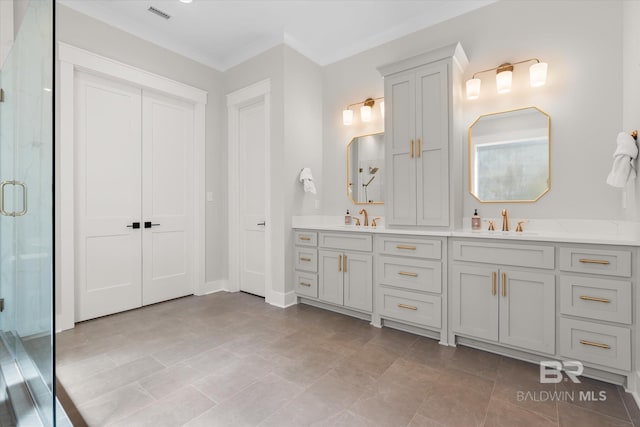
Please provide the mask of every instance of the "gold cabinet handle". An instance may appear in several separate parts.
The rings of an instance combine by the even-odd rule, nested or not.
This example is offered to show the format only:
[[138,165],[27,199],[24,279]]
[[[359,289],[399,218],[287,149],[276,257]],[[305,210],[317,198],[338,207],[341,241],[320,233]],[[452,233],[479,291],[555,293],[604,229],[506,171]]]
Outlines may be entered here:
[[339,255],[338,260],[338,271],[341,272],[342,270],[342,255]]
[[501,282],[502,290],[502,296],[505,297],[506,297],[506,273],[504,272],[502,272],[502,284]]
[[397,304],[398,307],[401,308],[412,310],[414,310],[414,311],[418,309],[416,306],[413,306],[405,304]]
[[344,255],[343,260],[343,270],[346,274],[347,270],[347,255]]
[[311,262],[311,258],[301,257],[300,260],[306,262]]
[[311,239],[310,237],[302,236],[298,238],[300,239],[298,240],[306,241],[310,241]]
[[419,137],[417,140],[417,153],[416,153],[418,158],[422,157],[421,156],[421,140]]
[[607,265],[611,263],[607,260],[587,259],[582,258],[584,259],[579,259],[579,263],[594,264]]
[[298,283],[302,286],[309,287],[311,287],[311,284],[309,283],[304,282],[300,282]]
[[402,245],[397,245],[396,247],[397,249],[410,250],[415,250],[417,249],[416,246]]
[[414,156],[414,141],[412,138],[410,141],[410,158],[413,158]]
[[606,303],[610,303],[610,299],[595,297],[589,296],[584,295],[579,298],[583,300],[592,301]]
[[580,344],[590,346],[606,349],[610,349],[610,346],[606,344],[600,343],[584,340],[580,340]]
[[417,277],[418,275],[417,273],[401,271],[398,274],[400,275],[413,277]]
[[497,274],[496,272],[492,272],[492,295],[495,296],[497,291],[496,286],[496,282]]

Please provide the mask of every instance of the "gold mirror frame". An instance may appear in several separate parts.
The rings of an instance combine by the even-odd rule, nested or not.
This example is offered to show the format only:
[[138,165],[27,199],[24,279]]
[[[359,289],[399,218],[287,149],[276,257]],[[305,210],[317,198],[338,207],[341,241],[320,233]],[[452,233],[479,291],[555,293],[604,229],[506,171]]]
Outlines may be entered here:
[[[475,199],[482,203],[533,203],[537,201],[542,197],[549,192],[551,184],[550,167],[551,167],[550,152],[550,115],[535,106],[526,107],[508,110],[481,115],[475,119],[468,128],[468,191]],[[546,117],[546,139],[547,143],[546,152],[546,186],[536,197],[529,199],[521,199],[485,200],[481,199],[474,191],[472,163],[475,159],[472,155],[473,146],[472,137],[472,128],[480,122],[483,118],[487,118],[510,113],[525,112],[525,110],[532,110]]]
[[[368,184],[369,184],[377,177],[381,176],[380,172],[383,172],[384,162],[384,131],[370,134],[360,135],[353,137],[346,147],[346,188],[347,196],[354,205],[379,205],[384,204],[384,200],[361,202],[355,200],[353,196],[352,186],[359,184],[353,183],[350,174],[350,160],[351,162],[350,150],[353,144],[358,142],[360,138],[381,136],[380,142],[382,148],[383,158],[378,160],[380,164],[370,169],[375,170],[372,174],[371,171],[368,172],[371,177]],[[383,197],[384,186],[382,186],[380,192],[380,196]],[[382,185],[382,184],[379,179],[376,184]],[[364,186],[368,188],[368,185]]]

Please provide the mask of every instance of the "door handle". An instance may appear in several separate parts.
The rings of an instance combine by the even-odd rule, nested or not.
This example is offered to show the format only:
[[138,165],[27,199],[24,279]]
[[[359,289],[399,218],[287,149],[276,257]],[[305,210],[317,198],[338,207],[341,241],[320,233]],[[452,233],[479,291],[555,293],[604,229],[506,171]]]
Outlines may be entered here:
[[140,229],[140,222],[134,222],[131,224],[126,226],[127,228]]
[[[156,224],[149,221],[148,221],[144,223],[144,228],[152,228],[154,226],[158,226],[161,224]],[[135,226],[134,228],[136,228]]]
[[[0,182],[0,215],[16,217],[25,215],[27,212],[27,188],[23,182],[11,180],[12,181],[4,181]],[[7,185],[11,185],[18,186],[22,188],[22,200],[23,206],[21,211],[7,212],[4,208],[4,198],[5,188]]]
[[264,221],[260,223],[257,223],[257,225],[262,226],[266,226],[266,222]]

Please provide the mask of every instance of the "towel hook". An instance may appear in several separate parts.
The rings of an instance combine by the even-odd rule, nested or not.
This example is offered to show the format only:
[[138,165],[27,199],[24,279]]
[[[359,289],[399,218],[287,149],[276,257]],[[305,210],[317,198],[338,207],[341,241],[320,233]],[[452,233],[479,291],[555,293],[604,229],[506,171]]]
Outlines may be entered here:
[[637,141],[638,133],[638,131],[636,130],[634,130],[630,132],[630,134],[634,139],[635,140]]

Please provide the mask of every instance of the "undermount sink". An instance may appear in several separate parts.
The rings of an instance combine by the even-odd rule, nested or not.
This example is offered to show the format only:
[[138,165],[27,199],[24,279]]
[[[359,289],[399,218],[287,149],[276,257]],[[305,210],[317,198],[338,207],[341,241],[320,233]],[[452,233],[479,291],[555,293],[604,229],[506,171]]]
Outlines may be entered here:
[[510,231],[499,231],[480,230],[471,232],[475,234],[498,236],[505,237],[531,236],[538,235],[538,232],[524,231],[520,232]]

